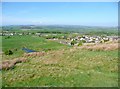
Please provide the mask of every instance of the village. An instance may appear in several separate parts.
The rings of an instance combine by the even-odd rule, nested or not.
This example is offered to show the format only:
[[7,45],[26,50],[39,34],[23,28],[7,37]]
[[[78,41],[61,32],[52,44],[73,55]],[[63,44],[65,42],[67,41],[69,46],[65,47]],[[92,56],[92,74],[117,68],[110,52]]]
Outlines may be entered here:
[[105,36],[90,35],[86,34],[88,35],[82,34],[82,35],[78,33],[66,34],[68,35],[64,34],[60,35],[62,34],[48,33],[33,32],[35,33],[31,32],[16,32],[2,31],[0,34],[0,36],[6,36],[8,38],[12,36],[23,36],[28,35],[37,36],[45,38],[49,40],[55,41],[62,44],[69,45],[80,46],[84,44],[92,44],[90,43],[95,44],[104,43],[110,41],[118,41],[118,38],[120,37],[116,36],[107,36],[103,35]]
[[52,40],[63,44],[70,45],[80,46],[84,44],[84,45],[89,44],[95,44],[104,43],[110,41],[118,41],[118,37],[116,36],[108,36],[104,37],[98,36],[92,36],[84,35],[81,37],[82,36],[77,36],[73,38],[69,38],[69,37],[65,39],[60,39],[56,38],[50,39],[48,40]]

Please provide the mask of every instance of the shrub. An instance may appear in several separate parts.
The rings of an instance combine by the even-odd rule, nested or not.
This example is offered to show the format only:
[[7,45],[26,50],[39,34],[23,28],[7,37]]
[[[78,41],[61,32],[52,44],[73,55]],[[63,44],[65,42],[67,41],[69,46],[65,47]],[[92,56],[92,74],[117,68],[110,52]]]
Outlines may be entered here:
[[71,45],[73,45],[77,43],[74,39],[71,43]]
[[46,49],[48,48],[42,50],[46,52],[48,51],[51,51],[53,49],[48,49],[50,48]]
[[11,38],[11,36],[7,36],[7,37],[4,38],[7,39]]
[[82,43],[86,43],[86,41],[84,40],[82,40]]
[[12,55],[13,53],[14,52],[10,50],[6,50],[8,51],[5,51],[5,55]]
[[81,40],[78,45],[78,46],[82,46],[83,42]]

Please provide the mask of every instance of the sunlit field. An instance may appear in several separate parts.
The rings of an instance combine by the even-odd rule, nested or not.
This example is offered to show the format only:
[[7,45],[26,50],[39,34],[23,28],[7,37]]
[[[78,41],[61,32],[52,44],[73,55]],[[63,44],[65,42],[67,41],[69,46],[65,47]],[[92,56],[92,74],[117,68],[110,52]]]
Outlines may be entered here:
[[[117,87],[118,85],[118,52],[117,45],[115,45],[116,49],[111,49],[105,50],[103,49],[107,49],[108,46],[106,46],[107,44],[110,45],[114,43],[107,43],[105,46],[104,42],[98,46],[102,48],[96,49],[97,48],[95,45],[91,46],[84,46],[74,47],[61,44],[57,43],[53,41],[50,41],[40,37],[28,36],[22,36],[24,37],[19,36],[15,36],[8,39],[5,39],[5,37],[2,38],[3,42],[3,51],[9,49],[13,49],[11,50],[17,49],[17,51],[13,51],[13,55],[8,56],[4,54],[3,55],[3,61],[6,60],[11,60],[11,63],[16,61],[14,60],[22,60],[22,62],[20,63],[14,64],[10,69],[6,70],[2,70],[2,76],[3,82],[2,86],[5,87],[11,87],[9,86],[16,87],[28,86],[33,87],[37,86],[41,87],[45,86],[66,87],[98,87],[96,86],[103,87]],[[23,46],[38,51],[38,52],[34,53],[26,53],[22,50],[21,49]],[[36,53],[42,53],[40,52],[44,51],[44,55]],[[89,49],[86,48],[88,47]]]

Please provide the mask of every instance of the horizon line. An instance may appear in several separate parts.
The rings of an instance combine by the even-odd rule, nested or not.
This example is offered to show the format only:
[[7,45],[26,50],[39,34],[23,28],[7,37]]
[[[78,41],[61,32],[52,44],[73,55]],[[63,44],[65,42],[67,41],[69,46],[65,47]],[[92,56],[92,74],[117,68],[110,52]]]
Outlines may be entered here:
[[70,24],[41,24],[37,25],[33,24],[16,24],[18,25],[12,24],[8,24],[10,25],[0,25],[0,27],[7,26],[31,26],[29,25],[38,26],[79,26],[92,27],[119,27],[117,26],[103,26],[101,25],[102,26],[98,25],[81,25],[75,24],[77,25],[73,24],[68,25]]

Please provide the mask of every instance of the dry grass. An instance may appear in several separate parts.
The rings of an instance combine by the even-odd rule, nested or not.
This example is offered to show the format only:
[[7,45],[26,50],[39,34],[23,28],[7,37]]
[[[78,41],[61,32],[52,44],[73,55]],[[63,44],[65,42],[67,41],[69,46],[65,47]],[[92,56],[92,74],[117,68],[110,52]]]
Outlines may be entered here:
[[101,50],[105,51],[116,50],[118,49],[118,43],[106,43],[102,44],[101,42],[101,44],[87,45],[82,46],[79,48],[91,50],[92,52],[92,50],[96,50],[101,51],[99,50],[103,51]]
[[[13,69],[15,70],[3,71],[3,86],[21,87],[25,86],[24,87],[32,86],[30,87],[38,86],[36,87],[45,86],[53,86],[62,87],[60,86],[69,87],[67,86],[74,87],[98,87],[102,87],[117,86],[117,74],[118,70],[117,63],[118,56],[117,55],[117,51],[95,51],[83,50],[76,48],[73,48],[69,49],[64,49],[53,51],[46,52],[44,56],[42,56],[30,57],[30,60],[24,64],[16,65],[16,68]],[[28,57],[25,58],[29,58],[29,55]]]
[[12,60],[7,60],[2,62],[2,64],[0,64],[0,70],[3,70],[1,69],[6,70],[14,68],[14,67],[17,63],[26,62],[27,61],[29,57],[38,57],[46,55],[45,54],[45,52],[35,52],[31,53],[24,53],[23,57],[16,58]]
[[45,52],[33,52],[31,53],[24,53],[24,57],[37,56],[44,56],[45,54]]
[[[54,59],[50,59],[49,61],[49,57],[47,60],[43,61],[45,64],[50,64],[48,63],[52,64],[51,63],[55,64],[59,62],[56,61],[58,61],[61,55],[63,55],[65,50],[60,50],[62,51],[58,50],[60,51],[57,51],[53,52],[55,51],[47,52],[45,55],[45,52],[38,52],[28,53],[24,53],[23,57],[14,59],[12,60],[7,60],[2,62],[2,65],[0,65],[0,70],[3,69],[7,70],[13,68],[14,67],[16,63],[25,62],[26,62],[27,58],[32,57],[41,57],[41,56],[54,54],[54,55],[52,55]],[[107,51],[114,50],[118,49],[118,43],[116,42],[112,43],[114,42],[107,42],[109,43],[99,44],[94,44],[88,45],[84,45],[79,48],[84,49],[85,49],[93,51],[97,51],[95,50],[100,51]],[[73,54],[76,49],[76,47],[71,49],[70,48],[69,52],[73,52]],[[53,53],[57,53],[55,54]],[[59,54],[59,58],[58,56]]]
[[26,62],[28,60],[26,58],[22,57],[20,58],[15,58],[17,59],[3,61],[1,65],[0,66],[0,70],[6,70],[14,68],[14,67],[17,63]]

